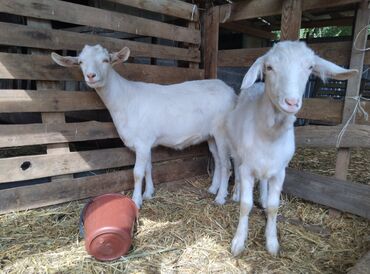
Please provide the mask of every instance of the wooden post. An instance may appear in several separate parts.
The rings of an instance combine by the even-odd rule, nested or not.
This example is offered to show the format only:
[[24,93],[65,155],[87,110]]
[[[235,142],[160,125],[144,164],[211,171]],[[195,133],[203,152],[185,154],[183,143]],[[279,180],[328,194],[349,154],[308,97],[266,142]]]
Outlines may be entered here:
[[[345,100],[342,117],[342,124],[346,123],[350,117],[355,107],[356,101],[350,97],[359,96],[364,60],[365,52],[356,50],[355,48],[352,48],[351,56],[350,61],[350,69],[356,69],[360,72],[356,76],[348,80],[346,95]],[[355,38],[358,37],[356,43],[357,48],[365,48],[368,34],[367,30],[359,33],[369,22],[369,17],[370,15],[368,7],[368,1],[363,0],[358,8],[357,13],[353,37]],[[350,161],[350,148],[339,148],[337,155],[335,173],[335,177],[339,179],[346,180],[348,173],[348,169]],[[356,122],[354,117],[351,122],[352,123]]]
[[[56,112],[54,113],[41,113],[42,121],[45,124],[65,123],[65,114],[62,112]],[[70,151],[68,143],[61,143],[59,144],[53,144],[47,145],[47,154],[60,154],[65,153]],[[60,89],[60,83],[57,81],[36,81],[37,90],[56,89]],[[52,24],[48,21],[37,19],[27,18],[27,23],[28,25],[42,29],[50,29]],[[52,177],[52,181],[62,180],[72,178],[72,175],[63,175],[59,176]],[[50,54],[50,51],[40,50],[32,50],[32,54]]]
[[281,28],[281,40],[298,40],[299,38],[301,24],[302,12],[302,0],[284,0],[282,5]]
[[218,51],[219,29],[219,17],[220,15],[218,6],[211,8],[207,10],[205,15],[204,30],[204,60],[205,78],[208,79],[217,78],[217,61]]

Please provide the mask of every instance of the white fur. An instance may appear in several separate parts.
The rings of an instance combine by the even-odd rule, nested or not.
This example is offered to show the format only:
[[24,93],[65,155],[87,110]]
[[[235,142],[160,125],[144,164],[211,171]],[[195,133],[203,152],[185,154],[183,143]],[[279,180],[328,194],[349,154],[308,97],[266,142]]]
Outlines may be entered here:
[[[327,76],[337,79],[347,79],[353,76],[357,71],[344,69],[317,56],[302,42],[295,42],[288,41],[278,43],[267,53],[256,60],[247,73],[243,80],[242,91],[235,108],[228,116],[226,123],[227,138],[235,166],[235,188],[233,199],[240,202],[240,218],[236,233],[232,241],[231,250],[234,256],[238,255],[244,250],[248,231],[248,216],[253,206],[253,188],[255,179],[260,180],[260,201],[267,214],[267,221],[265,233],[266,239],[266,248],[270,254],[277,255],[279,248],[276,225],[276,220],[280,199],[280,195],[285,177],[285,170],[295,151],[294,128],[295,114],[300,110],[302,103],[302,98],[309,75],[313,73],[323,78]],[[265,83],[255,83],[259,76],[265,76]]]
[[190,81],[179,84],[167,85],[130,81],[122,77],[112,68],[112,64],[125,61],[129,55],[129,48],[124,48],[119,52],[108,54],[107,50],[98,45],[94,46],[85,46],[79,57],[63,57],[53,53],[52,57],[55,62],[64,66],[80,65],[87,84],[96,90],[109,111],[119,134],[125,145],[136,152],[136,160],[134,170],[135,189],[133,195],[133,200],[139,208],[142,203],[142,180],[145,174],[146,187],[143,195],[144,199],[150,199],[155,191],[151,176],[151,148],[160,145],[180,149],[208,140],[211,151],[215,160],[215,173],[210,190],[215,194],[220,187],[216,199],[217,203],[223,204],[227,195],[227,184],[229,168],[229,163],[227,152],[222,133],[225,115],[234,107],[236,99],[233,89],[228,86],[220,80],[208,80]]

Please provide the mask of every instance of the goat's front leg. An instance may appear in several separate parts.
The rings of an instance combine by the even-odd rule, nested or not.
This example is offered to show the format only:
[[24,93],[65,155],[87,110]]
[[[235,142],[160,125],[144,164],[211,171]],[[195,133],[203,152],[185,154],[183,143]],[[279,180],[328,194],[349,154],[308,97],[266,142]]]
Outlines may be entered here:
[[245,248],[245,242],[247,241],[248,233],[248,227],[249,215],[251,210],[253,206],[253,194],[254,178],[251,173],[248,167],[242,164],[239,169],[240,174],[241,178],[240,201],[240,215],[237,230],[231,244],[231,251],[234,256],[239,255]]
[[150,159],[150,148],[137,148],[136,150],[135,148],[136,154],[136,159],[134,169],[134,180],[135,182],[133,195],[133,199],[137,207],[140,208],[142,204],[142,182],[147,164]]
[[151,156],[151,152],[145,168],[145,190],[143,194],[143,198],[144,200],[148,200],[152,198],[154,193],[154,186],[152,178],[152,169]]
[[211,194],[216,194],[220,186],[220,182],[221,170],[219,154],[217,148],[217,146],[214,139],[212,138],[208,140],[208,143],[209,149],[213,157],[215,166],[214,167],[214,171],[212,179],[212,183],[208,190],[208,192],[213,193]]
[[280,196],[283,184],[285,177],[285,168],[274,177],[272,177],[268,182],[268,195],[266,209],[265,209],[267,216],[267,221],[265,233],[266,239],[266,247],[268,251],[271,255],[277,255],[279,248],[279,244],[277,236],[277,214],[280,201]]

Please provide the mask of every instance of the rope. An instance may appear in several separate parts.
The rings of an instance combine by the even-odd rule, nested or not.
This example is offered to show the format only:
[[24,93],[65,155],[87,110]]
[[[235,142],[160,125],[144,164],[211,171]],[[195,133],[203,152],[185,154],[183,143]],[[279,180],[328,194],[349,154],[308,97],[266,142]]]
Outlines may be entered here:
[[367,30],[370,25],[369,23],[368,25],[364,26],[357,34],[354,40],[353,46],[354,48],[355,49],[359,51],[364,52],[370,50],[370,48],[358,48],[356,45],[357,40],[359,36],[365,29]]
[[357,112],[364,116],[365,120],[368,121],[368,114],[362,106],[361,104],[361,100],[370,101],[370,99],[360,96],[356,96],[352,97],[346,97],[347,99],[351,99],[356,101],[356,103],[352,113],[345,124],[344,125],[337,138],[336,147],[337,148],[341,147],[340,146],[341,141],[350,123],[356,114]]
[[193,4],[193,7],[191,17],[191,21],[195,20],[194,19],[194,15],[197,8],[196,4]]

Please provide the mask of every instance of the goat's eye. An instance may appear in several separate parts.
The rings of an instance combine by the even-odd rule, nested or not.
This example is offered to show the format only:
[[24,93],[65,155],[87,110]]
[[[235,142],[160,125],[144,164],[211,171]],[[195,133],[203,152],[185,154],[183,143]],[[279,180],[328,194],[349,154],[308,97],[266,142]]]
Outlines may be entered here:
[[103,62],[105,63],[109,63],[109,60],[108,59],[104,59]]
[[272,66],[268,65],[267,67],[266,65],[266,70],[268,71],[272,71],[273,70]]
[[78,61],[78,63],[80,66],[83,62],[82,61]]
[[313,68],[312,64],[309,68],[309,70],[312,70]]

